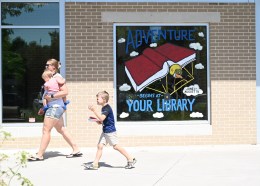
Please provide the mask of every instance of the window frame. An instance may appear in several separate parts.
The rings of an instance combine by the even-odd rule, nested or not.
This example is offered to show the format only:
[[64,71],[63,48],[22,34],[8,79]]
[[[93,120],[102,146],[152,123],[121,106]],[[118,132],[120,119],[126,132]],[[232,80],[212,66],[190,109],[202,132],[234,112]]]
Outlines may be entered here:
[[[211,104],[210,100],[211,95],[210,86],[210,60],[209,55],[210,57],[209,34],[209,26],[211,26],[207,23],[160,23],[162,24],[156,23],[114,23],[113,26],[113,48],[114,68],[114,72],[115,70],[114,77],[114,87],[117,87],[117,77],[116,70],[117,66],[116,65],[116,51],[116,38],[116,27],[119,26],[156,26],[160,25],[167,26],[173,26],[171,25],[178,26],[191,26],[189,25],[198,26],[206,26],[207,30],[207,35],[204,37],[207,37],[207,89],[207,97],[208,111],[207,109],[208,119],[206,120],[198,120],[190,121],[192,120],[182,121],[127,121],[123,122],[117,120],[117,117],[115,117],[116,122],[120,125],[123,126],[133,126],[140,125],[138,126],[144,125],[142,126],[150,125],[154,125],[152,126],[159,125],[163,125],[167,126],[172,125],[170,126],[177,125],[195,125],[200,124],[205,125],[211,125]],[[117,100],[117,88],[115,88],[114,95],[115,100]],[[114,107],[116,114],[117,112],[117,103]]]
[[[4,25],[0,24],[0,35],[2,35],[2,29],[13,28],[13,29],[20,28],[33,28],[31,29],[38,28],[43,28],[41,29],[50,28],[54,28],[59,29],[59,42],[60,48],[59,46],[60,59],[58,60],[62,61],[62,66],[60,70],[61,75],[65,77],[66,73],[65,74],[66,69],[65,52],[65,0],[11,0],[13,1],[7,0],[2,0],[0,4],[0,11],[1,9],[1,3],[15,3],[19,2],[36,3],[46,2],[47,3],[59,3],[59,25],[55,26],[12,26]],[[42,126],[42,122],[34,123],[25,122],[21,123],[17,122],[13,123],[3,123],[3,102],[2,97],[3,99],[2,86],[2,74],[0,77],[0,127],[15,127]],[[0,58],[1,62],[0,66],[0,70],[2,73],[2,37],[0,37]],[[64,116],[64,121],[66,127],[66,113]],[[1,15],[0,13],[0,17],[1,19]]]

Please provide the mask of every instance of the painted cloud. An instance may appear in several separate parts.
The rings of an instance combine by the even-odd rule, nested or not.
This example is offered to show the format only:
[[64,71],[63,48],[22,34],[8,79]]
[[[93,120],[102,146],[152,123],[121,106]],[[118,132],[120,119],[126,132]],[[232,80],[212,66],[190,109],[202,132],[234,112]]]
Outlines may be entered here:
[[190,95],[195,96],[196,96],[203,93],[203,90],[201,90],[198,84],[193,84],[195,85],[192,85],[188,87],[186,87],[183,89],[183,93],[187,95],[188,96],[192,96]]
[[139,55],[139,53],[135,51],[134,51],[130,53],[130,56],[133,57]]
[[195,67],[197,69],[204,69],[204,66],[200,63],[198,64],[196,64]]
[[204,37],[204,33],[203,32],[199,32],[198,35],[198,36],[203,37]]
[[197,50],[202,50],[203,49],[203,45],[202,47],[201,44],[197,42],[198,43],[191,43],[189,46],[189,47],[194,49]]
[[124,43],[125,41],[125,39],[124,38],[120,38],[118,41],[118,43]]
[[119,87],[119,90],[122,91],[129,91],[131,89],[131,85],[130,87],[127,83],[124,83],[123,85]]
[[203,116],[203,114],[199,112],[192,112],[190,115],[191,118],[202,118]]
[[152,43],[151,42],[150,47],[157,47],[157,43]]
[[122,112],[119,117],[121,118],[125,118],[129,116],[129,113]]
[[165,115],[161,112],[157,112],[153,114],[153,117],[156,118],[163,118],[164,116]]

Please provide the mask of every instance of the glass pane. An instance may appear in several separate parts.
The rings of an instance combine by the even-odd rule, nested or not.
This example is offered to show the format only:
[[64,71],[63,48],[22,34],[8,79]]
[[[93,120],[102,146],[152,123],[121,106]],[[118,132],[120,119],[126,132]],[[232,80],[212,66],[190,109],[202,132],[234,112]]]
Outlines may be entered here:
[[2,61],[2,79],[3,101],[3,122],[28,122],[30,118],[34,118],[30,121],[43,122],[43,117],[36,114],[41,105],[40,94],[41,85],[43,84],[43,80],[41,79],[41,75],[44,69],[47,59],[52,58],[59,59],[59,29],[2,29],[2,52],[3,56]]
[[13,26],[30,25],[59,25],[59,4],[57,3],[20,3],[16,2],[18,3],[2,3],[1,6],[1,13],[2,17],[1,24],[4,25],[15,25]]

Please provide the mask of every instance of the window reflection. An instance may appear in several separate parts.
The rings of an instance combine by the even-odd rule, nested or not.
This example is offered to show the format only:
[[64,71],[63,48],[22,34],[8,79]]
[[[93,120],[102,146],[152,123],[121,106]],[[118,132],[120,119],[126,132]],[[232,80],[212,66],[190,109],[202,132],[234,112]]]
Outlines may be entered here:
[[59,59],[59,29],[2,29],[2,72],[3,108],[3,122],[28,122],[30,117],[35,118],[37,122],[42,122],[43,118],[37,115],[38,108],[40,107],[41,102],[39,93],[41,85],[43,84],[43,80],[41,79],[41,75],[45,67],[46,59],[53,58]]
[[16,26],[21,25],[28,25],[26,26],[33,25],[59,25],[59,4],[57,3],[22,3],[16,2],[18,3],[1,3],[1,13],[2,17],[1,24],[4,25],[12,25]]

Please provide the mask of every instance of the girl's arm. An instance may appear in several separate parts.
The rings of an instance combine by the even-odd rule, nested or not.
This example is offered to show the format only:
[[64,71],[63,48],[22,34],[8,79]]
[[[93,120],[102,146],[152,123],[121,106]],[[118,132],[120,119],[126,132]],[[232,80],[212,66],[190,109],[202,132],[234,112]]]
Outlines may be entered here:
[[45,85],[44,86],[44,90],[47,91],[49,90],[49,86]]

